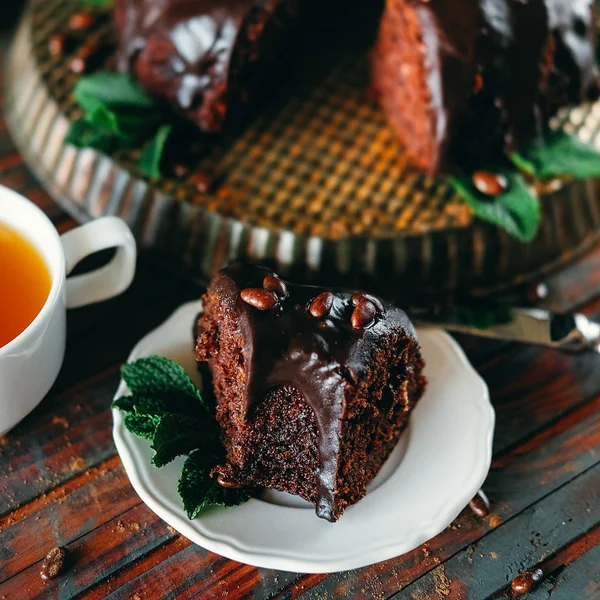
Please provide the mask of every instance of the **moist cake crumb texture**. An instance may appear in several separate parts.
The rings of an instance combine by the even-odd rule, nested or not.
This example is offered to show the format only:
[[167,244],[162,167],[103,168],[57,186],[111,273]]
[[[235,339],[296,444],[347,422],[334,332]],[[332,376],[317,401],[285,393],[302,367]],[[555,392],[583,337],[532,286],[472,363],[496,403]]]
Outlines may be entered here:
[[207,368],[213,383],[216,413],[227,454],[226,461],[214,472],[222,486],[263,486],[297,495],[316,505],[317,516],[335,522],[346,508],[366,494],[366,487],[385,462],[407,424],[410,412],[424,391],[423,362],[413,326],[404,312],[367,294],[287,284],[266,268],[236,263],[216,274],[204,298],[204,311],[198,323],[197,358],[200,367]]

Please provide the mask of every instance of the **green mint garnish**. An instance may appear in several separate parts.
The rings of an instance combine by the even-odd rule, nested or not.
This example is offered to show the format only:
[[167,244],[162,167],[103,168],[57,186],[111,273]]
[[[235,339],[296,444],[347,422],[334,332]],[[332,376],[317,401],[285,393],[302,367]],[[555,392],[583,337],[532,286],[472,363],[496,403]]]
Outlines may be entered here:
[[79,148],[90,147],[105,153],[111,154],[118,151],[134,149],[141,145],[145,146],[138,162],[138,168],[144,174],[154,179],[161,175],[160,166],[167,140],[172,131],[172,125],[161,125],[164,121],[164,115],[155,102],[132,77],[125,74],[106,72],[101,72],[80,78],[74,88],[73,97],[84,113],[83,118],[73,122],[67,134],[65,141]]
[[114,0],[78,0],[79,3],[98,7],[109,7],[113,5]]
[[138,168],[150,178],[158,178],[161,174],[160,166],[166,144],[173,129],[171,125],[162,125],[159,129],[155,136],[145,146],[138,162]]
[[194,519],[207,508],[213,506],[223,506],[227,507],[241,504],[250,499],[252,493],[247,489],[235,489],[222,487],[213,479],[208,476],[212,467],[218,460],[218,456],[211,456],[198,450],[191,453],[185,461],[179,481],[178,490],[184,502],[184,508],[189,518]]
[[123,107],[138,110],[156,111],[154,102],[134,79],[127,75],[110,72],[102,72],[80,78],[75,86],[73,93],[74,98],[86,111],[95,108],[99,103],[112,108]]
[[126,428],[135,435],[149,440],[155,453],[151,462],[157,467],[162,467],[179,456],[188,456],[183,468],[178,487],[186,512],[190,519],[196,518],[202,511],[211,506],[234,506],[247,500],[252,495],[248,489],[234,490],[221,487],[209,473],[224,460],[224,450],[220,441],[218,424],[203,400],[199,390],[186,373],[182,366],[164,357],[150,356],[122,366],[122,377],[132,394],[113,401],[113,407],[125,412],[124,423]]
[[167,393],[180,393],[197,399],[198,403],[205,407],[202,397],[198,389],[189,377],[182,366],[166,358],[157,356],[149,356],[124,365],[121,370],[122,377],[133,394],[146,395],[153,397],[156,402],[161,400],[160,394]]
[[510,156],[511,159],[516,166],[529,175],[542,179],[554,177],[569,176],[580,178],[600,176],[600,153],[590,146],[585,144],[575,136],[562,131],[549,133]]
[[475,215],[500,227],[524,243],[534,239],[538,231],[541,219],[541,213],[539,200],[535,192],[518,172],[505,168],[494,167],[486,170],[504,175],[509,182],[506,191],[496,196],[485,195],[478,191],[473,184],[471,176],[452,177],[451,181],[464,200],[473,210]]

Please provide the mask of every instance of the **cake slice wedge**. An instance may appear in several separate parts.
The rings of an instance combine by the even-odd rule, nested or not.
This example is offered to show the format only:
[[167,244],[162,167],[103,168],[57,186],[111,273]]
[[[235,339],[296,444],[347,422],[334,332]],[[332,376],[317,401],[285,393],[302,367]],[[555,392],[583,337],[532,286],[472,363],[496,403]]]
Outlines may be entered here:
[[347,507],[364,497],[367,485],[381,468],[408,422],[409,414],[424,391],[423,361],[414,328],[405,312],[368,294],[288,284],[268,269],[236,262],[215,275],[204,298],[204,311],[199,321],[196,357],[201,366],[208,366],[214,390],[217,416],[227,454],[225,463],[217,467],[215,474],[223,487],[263,486],[297,495],[316,505],[316,515],[334,523]]

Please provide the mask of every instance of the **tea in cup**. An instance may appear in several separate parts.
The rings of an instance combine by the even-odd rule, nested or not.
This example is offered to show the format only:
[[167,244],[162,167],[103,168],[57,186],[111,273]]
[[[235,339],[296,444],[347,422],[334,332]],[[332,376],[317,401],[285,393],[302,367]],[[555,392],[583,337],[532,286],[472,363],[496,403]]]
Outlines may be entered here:
[[[130,230],[124,221],[115,217],[103,217],[72,230],[60,236],[47,216],[34,204],[10,189],[0,185],[0,435],[12,428],[40,402],[50,389],[58,374],[64,358],[66,335],[66,310],[105,300],[121,293],[129,286],[134,276],[136,261],[136,245]],[[117,248],[115,255],[110,263],[95,271],[72,277],[67,276],[78,262],[90,255],[106,248]]]

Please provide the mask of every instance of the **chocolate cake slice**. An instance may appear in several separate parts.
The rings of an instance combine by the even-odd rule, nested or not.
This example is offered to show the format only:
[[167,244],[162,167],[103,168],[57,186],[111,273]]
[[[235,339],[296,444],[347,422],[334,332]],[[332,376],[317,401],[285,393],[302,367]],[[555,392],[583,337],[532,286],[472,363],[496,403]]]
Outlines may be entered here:
[[262,486],[295,494],[315,504],[317,515],[332,522],[338,519],[346,507],[360,500],[366,493],[366,487],[385,462],[407,424],[410,412],[424,391],[423,362],[413,325],[403,311],[367,294],[348,291],[334,291],[285,283],[268,269],[236,263],[215,275],[205,296],[196,349],[197,360],[210,370],[216,399],[216,413],[227,453],[226,462],[217,468],[218,481],[225,486]]
[[174,110],[193,122],[205,133],[220,133],[227,123],[243,122],[247,110],[260,94],[273,88],[266,83],[281,80],[288,51],[297,25],[297,0],[115,0],[114,19],[118,36],[118,66],[121,71],[130,72],[149,93],[167,102]]
[[549,119],[559,108],[580,102],[598,93],[593,10],[593,0],[429,0],[387,0],[373,59],[373,85],[391,127],[404,144],[413,162],[431,174],[476,166],[499,159],[506,150],[512,150],[540,134]]

